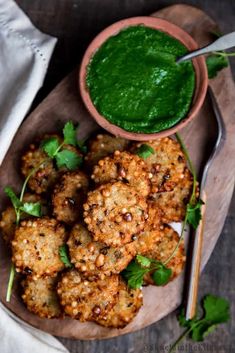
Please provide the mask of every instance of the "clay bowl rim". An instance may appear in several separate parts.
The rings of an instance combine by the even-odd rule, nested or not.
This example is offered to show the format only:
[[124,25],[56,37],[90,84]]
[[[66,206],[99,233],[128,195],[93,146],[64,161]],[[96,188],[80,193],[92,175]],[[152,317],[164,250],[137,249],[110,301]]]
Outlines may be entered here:
[[203,56],[197,57],[192,60],[194,68],[196,80],[194,95],[190,109],[186,117],[185,117],[172,127],[168,129],[159,132],[147,134],[145,133],[136,133],[127,131],[111,123],[103,116],[98,112],[91,99],[88,88],[86,85],[86,70],[91,59],[100,46],[110,37],[116,35],[123,29],[130,26],[141,25],[162,31],[177,39],[190,50],[194,50],[198,48],[198,45],[194,39],[185,31],[183,29],[168,21],[160,18],[147,16],[140,16],[121,20],[107,27],[94,38],[86,50],[82,60],[79,72],[79,82],[80,94],[87,109],[99,126],[116,136],[125,138],[130,140],[143,141],[153,140],[159,138],[165,137],[173,134],[185,127],[188,123],[194,119],[198,113],[205,99],[208,85],[208,77],[205,59]]

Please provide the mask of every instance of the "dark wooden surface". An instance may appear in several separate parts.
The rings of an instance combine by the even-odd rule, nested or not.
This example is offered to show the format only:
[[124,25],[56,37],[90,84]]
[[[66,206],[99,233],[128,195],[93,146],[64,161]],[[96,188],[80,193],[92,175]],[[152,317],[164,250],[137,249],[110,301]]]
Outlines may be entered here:
[[[180,1],[131,0],[17,0],[18,3],[29,16],[34,24],[40,29],[45,32],[58,37],[58,43],[51,62],[43,88],[35,100],[33,106],[36,106],[59,81],[76,66],[90,40],[102,29],[113,22],[126,17],[141,15],[147,15],[163,7]],[[234,336],[235,326],[234,320],[235,312],[235,294],[234,290],[235,276],[235,243],[234,238],[235,234],[235,197],[233,197],[229,213],[221,236],[201,278],[200,287],[200,297],[209,292],[227,297],[231,302],[231,308],[232,318],[229,324],[223,326],[207,338],[203,344],[191,345],[190,341],[185,341],[180,350],[186,352],[207,352],[226,353],[235,352],[235,340]],[[141,331],[118,338],[105,341],[96,341],[90,342],[61,339],[64,345],[73,353],[96,353],[126,352],[144,353],[167,352],[166,346],[174,341],[181,331],[176,320],[174,312],[163,320]],[[183,1],[201,8],[216,20],[223,32],[235,31],[235,2],[231,0],[206,0],[194,1]],[[234,71],[235,75],[235,65],[233,65]]]

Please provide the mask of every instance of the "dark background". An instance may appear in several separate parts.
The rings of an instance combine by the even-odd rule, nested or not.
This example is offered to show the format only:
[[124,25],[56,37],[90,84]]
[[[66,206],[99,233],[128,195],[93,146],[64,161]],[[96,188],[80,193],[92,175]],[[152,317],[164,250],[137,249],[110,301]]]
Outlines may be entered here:
[[[87,46],[96,34],[107,26],[116,21],[127,17],[150,14],[165,6],[180,3],[180,1],[134,0],[17,0],[17,2],[39,29],[58,38],[58,42],[53,56],[43,88],[35,99],[34,107],[51,91],[58,82],[78,64]],[[235,325],[234,321],[235,305],[235,291],[234,287],[235,281],[235,244],[234,240],[235,234],[235,197],[234,195],[230,208],[221,236],[201,278],[200,285],[200,298],[209,293],[226,297],[230,300],[232,317],[229,323],[220,327],[201,344],[192,344],[187,339],[180,351],[185,352],[205,352],[226,353],[235,352]],[[170,344],[180,335],[181,331],[176,319],[176,313],[172,313],[161,321],[135,333],[109,340],[95,341],[83,341],[64,339],[60,339],[65,346],[73,353],[111,353],[115,352],[136,353],[165,353],[164,345]],[[219,25],[222,32],[226,33],[235,30],[235,0],[207,0],[193,1],[184,1],[184,3],[194,5],[206,11]],[[235,57],[231,61],[234,75],[235,73]]]

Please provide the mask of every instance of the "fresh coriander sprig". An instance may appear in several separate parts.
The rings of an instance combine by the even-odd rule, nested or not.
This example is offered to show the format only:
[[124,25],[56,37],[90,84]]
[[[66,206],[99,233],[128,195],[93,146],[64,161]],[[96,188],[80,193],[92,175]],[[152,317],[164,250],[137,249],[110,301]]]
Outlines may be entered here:
[[[46,164],[50,160],[55,158],[58,168],[65,166],[70,170],[73,170],[80,166],[82,162],[82,158],[74,152],[67,149],[63,149],[64,145],[69,144],[67,145],[78,146],[84,144],[76,140],[76,131],[78,127],[75,127],[72,122],[68,121],[65,125],[63,129],[63,141],[60,145],[57,138],[53,137],[43,141],[41,145],[42,148],[46,153],[49,156],[46,158],[30,171],[26,178],[24,182],[21,191],[19,199],[11,187],[7,186],[4,190],[10,199],[13,205],[15,211],[16,217],[16,226],[18,226],[21,218],[21,213],[23,212],[36,217],[41,217],[41,206],[39,202],[34,203],[32,202],[23,202],[25,191],[28,183],[31,177],[39,170],[42,165]],[[9,302],[11,297],[12,289],[14,281],[15,271],[14,265],[12,263],[10,271],[8,284],[6,297],[6,301]]]
[[64,166],[70,170],[74,170],[82,164],[82,158],[75,152],[63,147],[68,144],[68,145],[77,146],[78,144],[76,136],[76,129],[72,122],[67,122],[64,127],[63,132],[64,139],[61,145],[56,137],[52,137],[47,139],[43,141],[41,145],[42,149],[46,152],[49,157],[56,160],[57,167],[60,168]]
[[11,187],[8,186],[4,188],[4,191],[10,199],[12,203],[15,210],[16,216],[16,225],[18,226],[19,224],[21,212],[23,212],[36,217],[40,217],[41,215],[41,206],[40,202],[22,202],[24,194],[23,192],[22,197],[18,198],[15,193]]
[[59,255],[61,260],[64,264],[66,268],[72,268],[73,266],[70,260],[68,249],[68,245],[66,244],[65,244],[59,247]]
[[144,159],[148,158],[150,155],[155,153],[154,149],[150,146],[146,144],[142,144],[136,151],[136,154],[140,157]]
[[185,320],[184,310],[182,310],[178,318],[179,323],[181,326],[186,328],[186,330],[177,340],[170,349],[169,352],[170,353],[174,352],[179,344],[188,336],[194,341],[198,342],[203,340],[208,334],[214,331],[217,325],[223,323],[227,322],[230,318],[230,308],[229,303],[226,299],[218,297],[211,295],[204,296],[203,303],[202,302],[204,314],[200,319],[197,314],[192,320]]
[[151,276],[154,282],[158,286],[165,285],[169,280],[172,274],[172,270],[168,268],[162,263],[153,259],[148,258],[141,255],[137,255],[136,257],[127,267],[122,273],[123,277],[127,282],[129,287],[134,289],[139,288],[143,285],[144,277],[147,273],[151,273]]

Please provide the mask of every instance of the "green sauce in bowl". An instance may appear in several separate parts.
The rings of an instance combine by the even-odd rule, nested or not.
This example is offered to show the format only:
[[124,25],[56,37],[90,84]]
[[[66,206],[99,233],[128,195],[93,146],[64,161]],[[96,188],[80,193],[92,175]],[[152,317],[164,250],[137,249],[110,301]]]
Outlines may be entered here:
[[188,49],[176,39],[163,32],[141,25],[128,27],[106,40],[93,56],[87,68],[86,82],[90,96],[97,111],[111,123],[120,127],[127,131],[141,133],[155,133],[172,127],[187,115],[192,101],[195,85],[195,75],[193,66],[191,62],[184,62],[176,64],[176,58],[186,53]]

